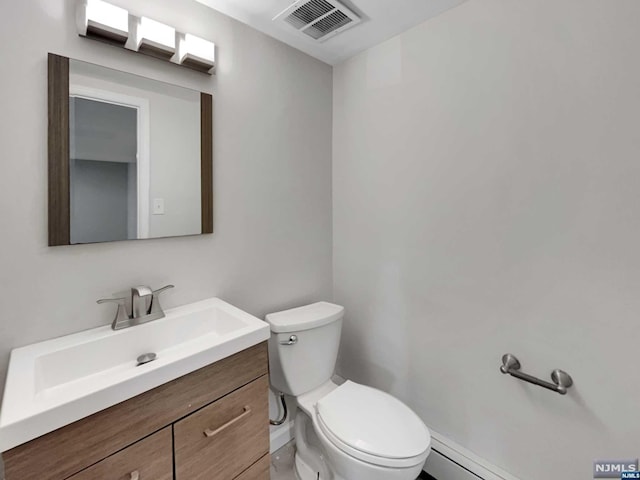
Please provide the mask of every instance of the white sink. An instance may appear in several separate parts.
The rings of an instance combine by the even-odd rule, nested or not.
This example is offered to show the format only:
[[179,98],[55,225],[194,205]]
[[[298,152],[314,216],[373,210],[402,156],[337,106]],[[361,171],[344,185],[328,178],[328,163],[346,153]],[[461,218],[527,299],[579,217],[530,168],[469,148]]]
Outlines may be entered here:
[[[222,359],[268,339],[270,334],[268,325],[259,319],[217,298],[207,300],[167,310],[165,318],[117,331],[106,326],[12,350],[0,418],[0,452],[5,451]],[[146,353],[155,353],[158,359],[138,367],[136,357]]]

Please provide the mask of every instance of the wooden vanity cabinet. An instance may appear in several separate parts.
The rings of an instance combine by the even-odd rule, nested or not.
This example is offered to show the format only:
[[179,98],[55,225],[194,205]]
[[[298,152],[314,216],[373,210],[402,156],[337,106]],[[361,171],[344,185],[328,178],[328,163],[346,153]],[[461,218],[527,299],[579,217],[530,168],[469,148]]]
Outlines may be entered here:
[[262,343],[43,436],[3,453],[6,480],[269,480],[269,441],[267,351],[266,343]]

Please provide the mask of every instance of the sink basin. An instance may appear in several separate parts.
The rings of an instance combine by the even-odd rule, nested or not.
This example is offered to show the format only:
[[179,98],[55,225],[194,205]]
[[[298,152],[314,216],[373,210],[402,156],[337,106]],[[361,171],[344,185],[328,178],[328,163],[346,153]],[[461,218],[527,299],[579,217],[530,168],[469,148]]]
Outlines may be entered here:
[[[0,418],[0,453],[45,434],[262,342],[269,338],[269,327],[265,322],[217,298],[207,300],[167,310],[165,318],[118,331],[106,326],[12,350]],[[146,353],[156,353],[156,360],[138,366],[137,358]]]

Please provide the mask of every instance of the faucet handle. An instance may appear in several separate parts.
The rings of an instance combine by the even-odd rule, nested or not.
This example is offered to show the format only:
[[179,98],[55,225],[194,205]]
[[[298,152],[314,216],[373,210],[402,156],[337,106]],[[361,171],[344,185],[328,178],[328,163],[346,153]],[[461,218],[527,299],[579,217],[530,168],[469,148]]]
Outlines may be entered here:
[[125,328],[130,325],[131,320],[127,312],[125,307],[127,299],[123,297],[118,298],[109,298],[96,300],[98,304],[111,303],[118,303],[117,313],[112,323],[112,329],[117,330],[123,328]]
[[174,288],[174,285],[167,285],[163,287],[153,291],[152,293],[153,295],[151,301],[151,305],[149,315],[156,315],[160,318],[164,317],[164,313],[161,306],[159,302],[158,295],[163,292],[172,288]]
[[152,292],[153,295],[156,295],[161,293],[174,287],[175,286],[170,284],[153,291]]
[[126,298],[122,297],[119,298],[109,298],[101,299],[97,300],[96,304],[113,303],[117,303],[125,306]]

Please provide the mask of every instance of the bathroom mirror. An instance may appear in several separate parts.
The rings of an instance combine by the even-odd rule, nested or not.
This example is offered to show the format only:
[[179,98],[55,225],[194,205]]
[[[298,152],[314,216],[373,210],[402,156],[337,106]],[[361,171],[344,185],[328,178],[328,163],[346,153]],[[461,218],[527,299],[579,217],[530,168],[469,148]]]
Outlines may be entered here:
[[191,235],[213,232],[212,205],[212,97],[208,94],[49,53],[49,246],[65,245]]

